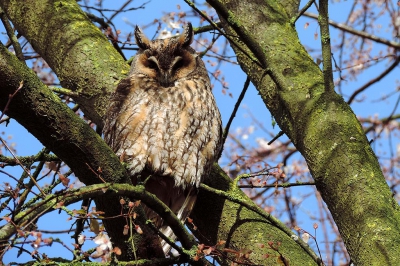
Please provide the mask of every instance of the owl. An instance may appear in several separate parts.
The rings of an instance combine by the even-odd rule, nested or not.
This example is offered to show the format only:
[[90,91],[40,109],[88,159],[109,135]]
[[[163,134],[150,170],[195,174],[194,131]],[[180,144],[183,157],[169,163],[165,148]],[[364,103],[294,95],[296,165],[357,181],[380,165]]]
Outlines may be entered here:
[[[205,176],[209,174],[212,164],[216,161],[221,149],[221,117],[214,98],[209,78],[203,61],[190,46],[193,40],[193,28],[189,22],[180,36],[150,41],[137,26],[134,34],[139,50],[133,60],[129,76],[121,81],[111,98],[110,104],[105,118],[104,135],[105,141],[127,165],[133,184],[137,184],[139,177],[142,181],[146,179],[145,186],[146,190],[154,194],[168,206],[183,223],[194,206],[197,195],[197,189]],[[175,239],[172,231],[155,212],[145,206],[146,214],[166,236]],[[170,246],[162,242],[164,253],[169,253]]]

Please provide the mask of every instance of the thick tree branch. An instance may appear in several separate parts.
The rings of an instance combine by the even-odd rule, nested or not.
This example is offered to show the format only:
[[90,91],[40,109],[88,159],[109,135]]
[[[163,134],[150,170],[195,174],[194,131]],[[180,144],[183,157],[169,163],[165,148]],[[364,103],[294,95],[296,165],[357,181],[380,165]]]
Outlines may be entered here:
[[81,181],[87,184],[92,184],[100,182],[97,176],[87,167],[82,167],[82,163],[86,162],[91,168],[95,169],[102,168],[102,174],[105,178],[115,182],[128,181],[125,177],[125,172],[118,159],[100,137],[95,133],[93,129],[80,118],[47,87],[39,80],[35,73],[8,51],[2,44],[0,47],[0,79],[3,85],[0,91],[0,108],[3,109],[7,103],[8,95],[13,93],[18,88],[20,81],[24,81],[24,86],[20,91],[13,99],[8,108],[7,115],[15,119],[30,132],[41,142],[61,159],[74,169],[75,175],[79,177]]
[[[45,60],[56,74],[64,88],[79,92],[79,96],[74,98],[80,105],[86,116],[93,120],[98,125],[102,125],[102,118],[107,107],[109,94],[114,90],[117,84],[129,71],[129,67],[122,59],[121,55],[115,50],[101,31],[94,26],[74,0],[62,0],[58,1],[48,0],[29,1],[21,0],[15,1],[1,0],[0,5],[17,30],[29,41],[34,48]],[[23,9],[23,15],[20,14]]]

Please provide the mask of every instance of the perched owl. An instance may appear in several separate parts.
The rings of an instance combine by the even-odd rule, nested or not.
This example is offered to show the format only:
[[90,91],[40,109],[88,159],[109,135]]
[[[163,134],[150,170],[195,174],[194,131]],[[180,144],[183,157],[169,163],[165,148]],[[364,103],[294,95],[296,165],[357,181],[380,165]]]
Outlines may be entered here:
[[[188,22],[182,35],[167,39],[150,41],[137,26],[135,30],[135,37],[139,50],[132,63],[129,77],[121,81],[112,97],[105,121],[104,134],[105,140],[115,152],[119,156],[126,162],[134,184],[140,174],[142,181],[151,175],[150,179],[145,183],[146,190],[154,194],[168,206],[183,223],[186,219],[194,205],[197,195],[197,188],[204,178],[209,172],[221,149],[221,118],[213,96],[209,78],[203,62],[190,45],[193,40],[193,28]],[[168,237],[175,238],[170,228],[164,224],[161,218],[149,208],[145,207],[147,215]],[[162,242],[164,252],[168,253],[170,246]]]

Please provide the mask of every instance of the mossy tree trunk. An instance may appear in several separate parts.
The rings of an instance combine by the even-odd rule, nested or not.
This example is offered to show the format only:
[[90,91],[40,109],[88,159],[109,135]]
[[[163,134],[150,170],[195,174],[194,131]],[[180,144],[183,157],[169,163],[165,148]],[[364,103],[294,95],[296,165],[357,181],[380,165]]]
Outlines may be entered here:
[[[292,22],[296,15],[291,7],[281,5],[279,1],[234,1],[218,1],[211,0],[207,2],[215,8],[222,22],[225,31],[233,40],[232,46],[235,51],[242,69],[246,72],[259,92],[266,106],[270,111],[283,131],[292,141],[307,162],[318,189],[332,214],[352,260],[357,265],[396,265],[400,260],[400,210],[384,178],[377,159],[372,150],[361,126],[351,109],[341,96],[326,88],[322,73],[300,42]],[[254,57],[249,57],[246,52]]]

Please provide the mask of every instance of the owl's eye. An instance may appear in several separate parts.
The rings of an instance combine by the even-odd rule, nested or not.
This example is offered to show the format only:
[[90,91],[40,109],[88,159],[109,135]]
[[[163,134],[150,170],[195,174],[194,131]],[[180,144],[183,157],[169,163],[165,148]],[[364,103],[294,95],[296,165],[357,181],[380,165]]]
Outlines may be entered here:
[[183,58],[181,56],[177,56],[173,62],[172,65],[172,69],[175,71],[183,66]]
[[160,67],[158,67],[158,63],[157,59],[153,56],[152,56],[148,58],[148,67],[152,69],[156,70]]

